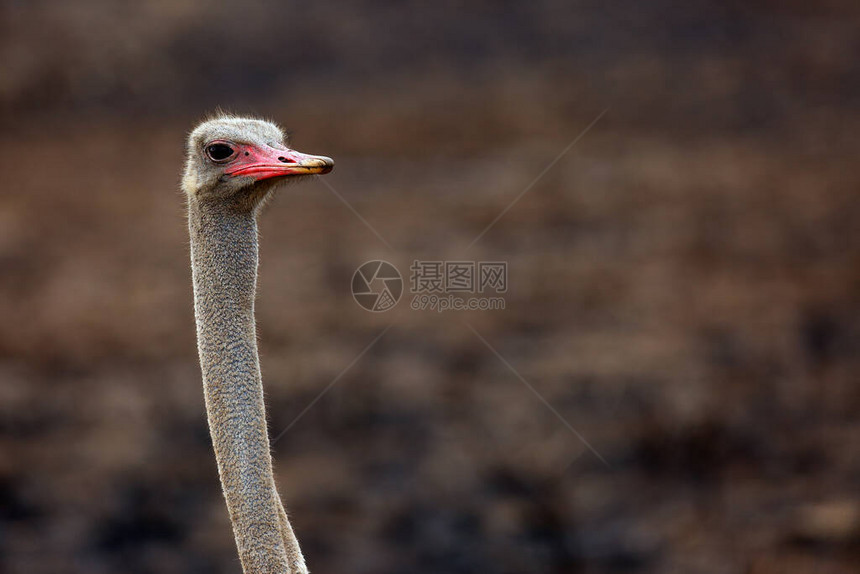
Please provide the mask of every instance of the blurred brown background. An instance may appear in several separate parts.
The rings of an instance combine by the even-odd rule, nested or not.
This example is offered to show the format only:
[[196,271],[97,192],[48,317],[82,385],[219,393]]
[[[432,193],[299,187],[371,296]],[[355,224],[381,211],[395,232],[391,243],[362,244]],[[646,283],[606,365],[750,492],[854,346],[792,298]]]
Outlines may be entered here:
[[[389,249],[319,180],[286,189],[263,217],[259,326],[273,436],[281,431],[388,325],[394,325],[274,447],[279,485],[314,574],[687,572],[700,573],[852,572],[860,563],[860,387],[860,195],[860,8],[852,1],[638,1],[209,3],[198,0],[135,3],[8,1],[0,3],[0,468],[0,573],[237,573],[239,568],[209,442],[196,355],[186,230],[178,182],[186,130],[216,107],[271,117],[289,127],[296,149],[337,158],[328,182],[393,246]],[[351,274],[364,260],[390,260],[406,274],[413,259],[509,261],[510,287],[505,311],[436,314],[409,310],[407,298],[393,311],[375,316],[356,305],[349,292]],[[472,249],[466,246],[607,106],[608,112]],[[610,464],[604,466],[466,326],[471,324]]]

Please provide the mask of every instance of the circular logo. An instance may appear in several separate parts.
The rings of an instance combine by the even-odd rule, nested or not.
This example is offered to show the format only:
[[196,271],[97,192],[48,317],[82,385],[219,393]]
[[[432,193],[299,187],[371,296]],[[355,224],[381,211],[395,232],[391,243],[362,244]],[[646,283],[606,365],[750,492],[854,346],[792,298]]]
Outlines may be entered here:
[[401,297],[403,290],[403,280],[398,270],[391,264],[385,261],[373,260],[362,264],[353,275],[351,288],[354,299],[364,309],[374,312],[384,312],[394,307]]

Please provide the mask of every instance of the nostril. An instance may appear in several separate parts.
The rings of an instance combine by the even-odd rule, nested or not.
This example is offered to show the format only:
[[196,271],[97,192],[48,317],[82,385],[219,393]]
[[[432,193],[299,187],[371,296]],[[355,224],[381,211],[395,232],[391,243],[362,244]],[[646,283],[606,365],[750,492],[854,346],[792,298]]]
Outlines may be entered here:
[[284,163],[288,163],[288,161],[285,157],[281,156],[277,158],[279,159],[278,160]]

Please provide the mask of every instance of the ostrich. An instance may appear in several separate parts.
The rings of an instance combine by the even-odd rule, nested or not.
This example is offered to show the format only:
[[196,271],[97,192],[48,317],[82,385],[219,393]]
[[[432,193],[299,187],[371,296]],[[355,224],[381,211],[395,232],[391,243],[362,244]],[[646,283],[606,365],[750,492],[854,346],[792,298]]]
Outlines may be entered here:
[[268,121],[223,115],[199,124],[188,137],[186,166],[182,182],[187,201],[197,338],[209,426],[221,482],[244,574],[307,574],[307,568],[274,482],[256,339],[254,309],[258,259],[257,217],[262,205],[280,183],[298,176],[328,173],[334,167],[331,158],[303,154],[288,148],[282,130]]

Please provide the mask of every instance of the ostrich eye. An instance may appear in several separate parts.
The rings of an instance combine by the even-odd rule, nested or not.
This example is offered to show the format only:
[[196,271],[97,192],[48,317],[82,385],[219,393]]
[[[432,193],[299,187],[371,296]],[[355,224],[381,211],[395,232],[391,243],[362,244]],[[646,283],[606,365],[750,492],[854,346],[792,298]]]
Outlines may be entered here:
[[223,161],[231,157],[236,152],[229,145],[221,143],[215,143],[207,146],[206,151],[210,159],[217,162]]

